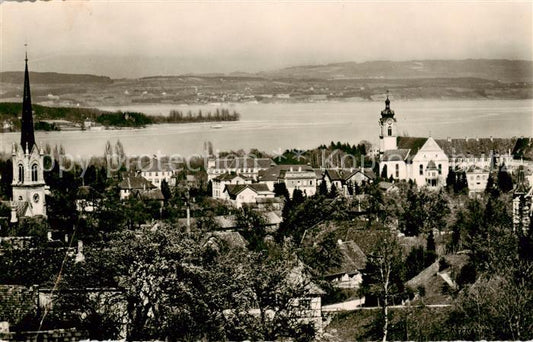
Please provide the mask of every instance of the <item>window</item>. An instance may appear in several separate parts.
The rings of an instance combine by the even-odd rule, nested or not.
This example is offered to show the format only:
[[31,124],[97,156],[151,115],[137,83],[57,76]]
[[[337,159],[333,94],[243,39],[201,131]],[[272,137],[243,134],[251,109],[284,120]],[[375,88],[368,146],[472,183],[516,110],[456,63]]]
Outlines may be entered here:
[[438,171],[439,175],[442,174],[442,165],[440,164],[438,164]]
[[396,164],[395,166],[395,170],[396,178],[399,178],[399,164]]
[[419,166],[419,175],[423,175],[423,166],[421,163]]
[[37,182],[38,180],[38,166],[37,164],[33,164],[31,168],[31,178],[32,182]]
[[392,128],[390,125],[388,128],[388,136],[392,136]]
[[306,298],[303,298],[299,299],[299,305],[302,310],[310,310],[311,308],[311,299]]
[[24,168],[21,163],[20,165],[19,163],[18,170],[18,178],[19,182],[24,182]]

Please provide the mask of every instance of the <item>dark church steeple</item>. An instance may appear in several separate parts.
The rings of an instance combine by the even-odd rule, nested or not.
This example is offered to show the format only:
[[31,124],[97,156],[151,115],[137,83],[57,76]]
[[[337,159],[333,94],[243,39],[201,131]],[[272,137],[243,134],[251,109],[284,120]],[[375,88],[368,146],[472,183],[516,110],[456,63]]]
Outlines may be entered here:
[[32,109],[30,87],[29,79],[28,62],[27,54],[26,52],[25,64],[24,87],[22,110],[21,135],[21,145],[23,149],[31,152],[32,149],[35,144],[34,129],[33,124]]
[[382,117],[394,117],[394,113],[395,114],[393,110],[391,110],[390,105],[389,92],[387,89],[387,94],[385,102],[385,109],[381,111]]

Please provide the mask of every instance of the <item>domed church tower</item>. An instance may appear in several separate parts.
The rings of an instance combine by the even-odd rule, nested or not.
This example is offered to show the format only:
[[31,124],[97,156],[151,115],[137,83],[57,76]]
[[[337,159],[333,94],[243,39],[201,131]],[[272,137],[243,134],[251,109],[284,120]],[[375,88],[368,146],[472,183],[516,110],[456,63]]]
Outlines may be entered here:
[[12,209],[11,222],[17,222],[19,218],[23,217],[46,216],[45,193],[46,185],[44,179],[44,152],[40,150],[35,142],[33,120],[28,67],[28,59],[26,53],[22,110],[21,133],[21,139],[20,144],[13,143],[12,154],[13,175],[12,186],[13,197],[11,205]]
[[383,154],[384,151],[397,149],[397,128],[395,115],[394,111],[390,109],[390,103],[389,96],[387,90],[387,97],[385,103],[385,109],[381,111],[381,117],[379,121],[380,127],[380,154]]

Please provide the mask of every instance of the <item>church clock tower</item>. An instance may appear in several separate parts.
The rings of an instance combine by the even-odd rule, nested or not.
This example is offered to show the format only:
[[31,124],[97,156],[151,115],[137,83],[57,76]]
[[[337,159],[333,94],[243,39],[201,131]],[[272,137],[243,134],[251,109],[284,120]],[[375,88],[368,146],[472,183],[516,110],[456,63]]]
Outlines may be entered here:
[[380,154],[384,154],[384,151],[397,149],[397,128],[395,115],[394,111],[390,109],[390,102],[389,97],[387,91],[387,97],[385,103],[385,109],[381,111],[381,117],[379,121],[380,127]]
[[21,133],[21,139],[20,144],[13,143],[12,155],[13,175],[12,185],[13,199],[11,206],[12,208],[12,214],[11,221],[15,222],[21,217],[28,217],[41,216],[46,217],[45,193],[46,185],[44,179],[44,152],[37,147],[34,135],[33,118],[30,89],[28,66],[28,60],[26,54],[25,63],[24,86],[23,95]]

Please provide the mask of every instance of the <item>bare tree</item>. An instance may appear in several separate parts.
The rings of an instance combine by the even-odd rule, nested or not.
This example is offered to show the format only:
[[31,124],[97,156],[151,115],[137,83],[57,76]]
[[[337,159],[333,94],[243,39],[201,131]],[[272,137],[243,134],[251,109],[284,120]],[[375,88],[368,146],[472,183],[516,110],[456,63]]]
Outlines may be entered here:
[[401,256],[401,249],[395,235],[389,231],[385,231],[380,234],[377,242],[369,256],[369,262],[367,266],[367,281],[370,283],[369,292],[378,297],[378,302],[382,309],[383,317],[383,325],[382,327],[383,341],[387,340],[389,328],[389,309],[391,298],[399,291],[398,284],[402,282],[396,280],[400,279],[402,257]]

